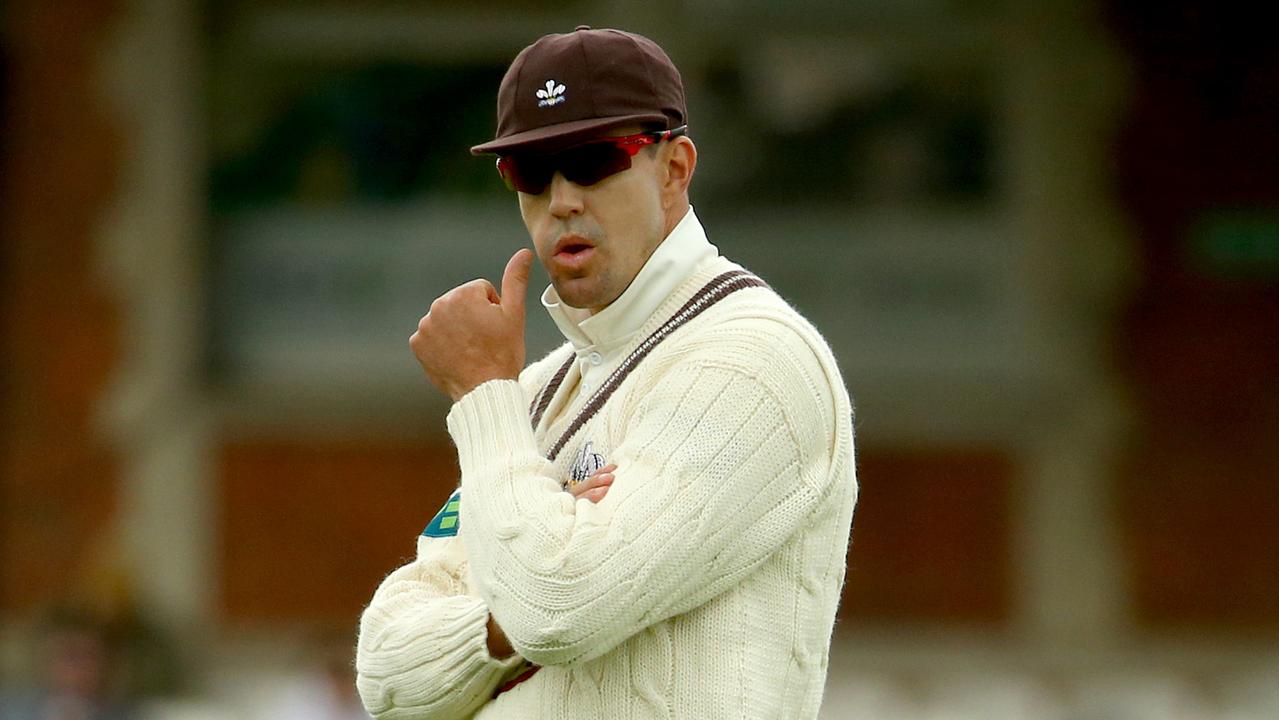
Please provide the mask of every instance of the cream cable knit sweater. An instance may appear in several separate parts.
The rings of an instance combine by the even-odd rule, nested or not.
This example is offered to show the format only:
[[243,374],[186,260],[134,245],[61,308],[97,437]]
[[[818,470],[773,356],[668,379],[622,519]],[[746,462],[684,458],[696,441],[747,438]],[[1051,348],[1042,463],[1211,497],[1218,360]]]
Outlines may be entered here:
[[[568,356],[562,348],[525,370],[518,381],[488,381],[455,404],[447,419],[462,469],[460,531],[455,538],[419,538],[417,558],[384,579],[361,619],[357,664],[359,690],[369,711],[378,719],[425,718],[814,718],[820,705],[856,493],[850,404],[835,362],[819,333],[768,288],[749,288],[730,294],[666,338],[636,367],[597,414],[580,426],[553,461],[545,456],[590,399],[577,389],[578,363],[573,363],[536,429],[530,429],[529,405]],[[562,489],[573,465],[591,453],[618,466],[612,488],[599,504],[575,500]],[[738,267],[720,257],[699,266],[633,338],[637,346],[713,278]],[[543,667],[527,681],[491,700],[494,689],[518,671],[521,658],[493,659],[486,650],[486,621],[490,611],[521,656]]]

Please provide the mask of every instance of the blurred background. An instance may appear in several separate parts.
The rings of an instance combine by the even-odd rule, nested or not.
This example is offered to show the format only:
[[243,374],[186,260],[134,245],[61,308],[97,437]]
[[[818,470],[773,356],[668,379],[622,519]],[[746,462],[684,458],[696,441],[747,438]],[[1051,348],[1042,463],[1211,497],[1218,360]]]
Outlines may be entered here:
[[[508,255],[527,241],[513,197],[469,146],[492,137],[496,86],[515,53],[538,36],[584,24],[638,30],[661,43],[683,72],[700,160],[692,200],[714,244],[764,277],[828,335],[856,403],[861,492],[844,599],[834,637],[824,718],[1279,719],[1279,56],[1265,11],[1199,1],[742,0],[386,2],[135,0],[12,0],[3,5],[0,243],[0,719],[21,718],[39,697],[104,697],[109,718],[352,718],[349,665],[358,614],[382,576],[412,555],[414,539],[457,481],[442,399],[421,375],[405,340],[434,296],[474,276],[497,279]],[[560,343],[552,324],[534,308],[528,340],[532,358]]]

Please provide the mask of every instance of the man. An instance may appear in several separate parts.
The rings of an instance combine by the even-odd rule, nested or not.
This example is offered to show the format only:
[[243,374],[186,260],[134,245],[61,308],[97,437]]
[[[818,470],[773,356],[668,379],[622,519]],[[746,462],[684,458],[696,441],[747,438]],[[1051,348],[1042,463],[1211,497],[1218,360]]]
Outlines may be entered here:
[[516,56],[499,89],[497,138],[471,151],[497,154],[499,172],[514,190],[535,250],[553,282],[540,298],[569,343],[521,371],[526,288],[532,253],[520,249],[507,264],[500,292],[482,279],[454,289],[434,302],[409,343],[431,381],[454,400],[447,425],[458,449],[462,485],[419,538],[417,559],[387,576],[362,616],[357,660],[358,687],[367,709],[377,718],[814,718],[820,705],[856,493],[850,404],[834,360],[819,334],[760,280],[726,259],[708,241],[687,199],[698,153],[687,133],[682,79],[664,51],[639,35],[581,27],[571,33],[545,36]]

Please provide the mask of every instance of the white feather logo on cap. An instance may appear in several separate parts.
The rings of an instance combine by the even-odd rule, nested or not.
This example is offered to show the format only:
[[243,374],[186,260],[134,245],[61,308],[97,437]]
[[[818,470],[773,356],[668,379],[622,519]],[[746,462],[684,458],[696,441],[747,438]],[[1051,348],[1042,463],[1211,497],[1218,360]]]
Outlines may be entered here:
[[546,81],[544,89],[537,89],[536,95],[539,99],[538,107],[546,107],[553,106],[565,100],[565,85],[561,84],[557,84],[554,79]]

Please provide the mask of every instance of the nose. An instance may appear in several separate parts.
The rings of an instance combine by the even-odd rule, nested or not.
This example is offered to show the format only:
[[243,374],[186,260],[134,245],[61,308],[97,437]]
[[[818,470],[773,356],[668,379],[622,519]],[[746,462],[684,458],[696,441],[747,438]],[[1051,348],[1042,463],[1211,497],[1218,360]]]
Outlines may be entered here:
[[554,217],[565,218],[582,212],[583,188],[565,178],[558,170],[553,176],[548,191],[550,195],[549,211]]

